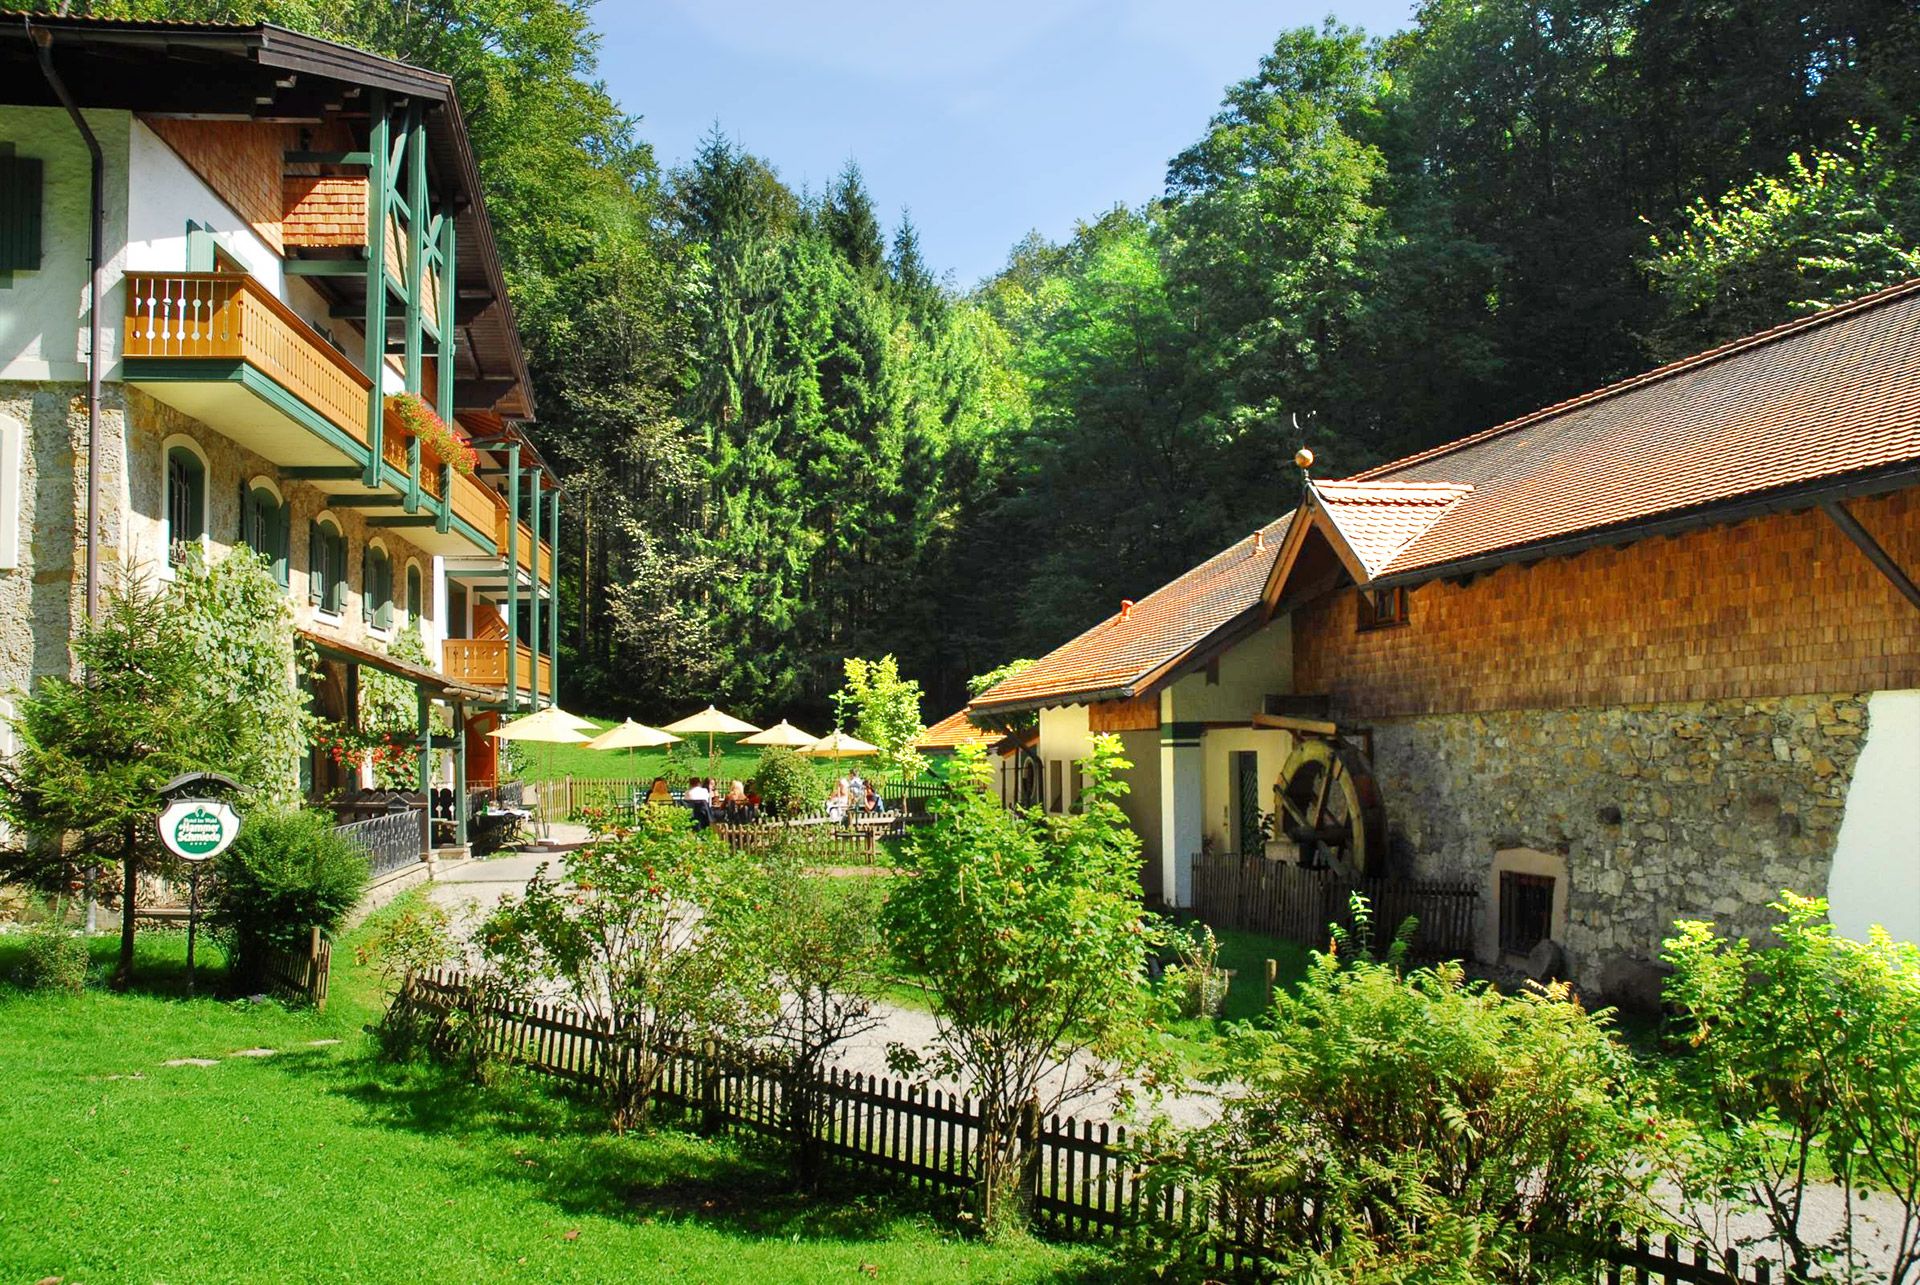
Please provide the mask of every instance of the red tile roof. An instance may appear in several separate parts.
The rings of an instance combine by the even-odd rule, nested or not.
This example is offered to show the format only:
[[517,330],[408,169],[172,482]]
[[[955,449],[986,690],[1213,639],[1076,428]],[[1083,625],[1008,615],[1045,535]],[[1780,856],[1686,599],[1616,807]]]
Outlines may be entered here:
[[1135,603],[1124,617],[1118,612],[974,699],[969,708],[1015,708],[1130,697],[1139,694],[1137,687],[1181,659],[1259,605],[1266,578],[1292,519],[1290,514],[1271,523]]
[[928,728],[913,748],[923,751],[942,751],[954,749],[964,744],[983,743],[999,739],[1001,733],[987,731],[974,725],[968,718],[966,709],[962,709],[940,720]]
[[1399,576],[1587,532],[1636,525],[1766,492],[1920,462],[1920,279],[1806,317],[1521,417],[1450,444],[1360,474],[1343,485],[1362,490],[1378,484],[1443,483],[1472,489],[1374,568],[1374,576]]
[[1371,577],[1377,574],[1400,551],[1434,525],[1473,488],[1449,483],[1351,482],[1313,482],[1313,491],[1331,522]]

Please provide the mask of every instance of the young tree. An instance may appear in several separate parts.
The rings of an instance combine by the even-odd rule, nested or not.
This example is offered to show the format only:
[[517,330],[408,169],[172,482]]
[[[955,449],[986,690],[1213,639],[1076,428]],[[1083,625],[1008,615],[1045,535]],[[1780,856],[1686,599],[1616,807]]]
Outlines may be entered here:
[[1711,202],[1699,199],[1686,209],[1682,226],[1670,236],[1655,236],[1646,268],[1668,308],[1657,335],[1664,356],[1681,356],[1920,274],[1920,191],[1911,169],[1880,144],[1872,131],[1862,131],[1850,149],[1790,156],[1783,175],[1763,175]]
[[613,831],[569,857],[567,884],[537,873],[520,897],[504,900],[481,929],[481,950],[495,984],[511,996],[563,990],[570,1005],[606,1026],[612,1038],[602,1044],[601,1079],[609,1094],[614,1126],[622,1130],[645,1124],[664,1065],[663,1053],[707,1032],[737,1029],[742,1019],[741,958],[703,921],[704,908],[728,892],[725,852],[694,833],[685,808],[644,807],[632,827]]
[[74,867],[104,859],[120,862],[121,945],[115,983],[125,986],[132,974],[138,874],[162,858],[151,821],[158,808],[158,788],[177,774],[197,768],[224,770],[224,764],[211,758],[197,717],[204,712],[192,649],[182,645],[176,604],[124,566],[108,590],[99,620],[84,625],[74,644],[78,677],[49,676],[17,704],[13,721],[19,749],[0,763],[0,812],[14,828],[37,842],[24,853],[10,855],[8,875],[52,887],[69,883]]
[[1279,991],[1266,1024],[1236,1027],[1214,1081],[1226,1087],[1219,1121],[1186,1136],[1176,1153],[1153,1166],[1155,1177],[1225,1201],[1229,1219],[1263,1208],[1275,1257],[1265,1267],[1281,1279],[1454,1282],[1592,1281],[1595,1264],[1583,1247],[1648,1218],[1650,1100],[1604,1016],[1586,1012],[1563,983],[1510,996],[1466,978],[1458,963],[1406,971],[1406,930],[1386,961],[1377,961],[1351,943],[1366,940],[1366,910],[1360,902],[1353,938],[1336,928],[1333,949],[1316,955],[1297,992]]
[[883,1019],[876,1004],[887,954],[878,923],[882,897],[873,881],[813,875],[798,853],[777,848],[760,859],[743,863],[738,883],[716,912],[717,930],[727,934],[755,980],[754,997],[762,1039],[778,1051],[787,1075],[784,1099],[797,1174],[809,1186],[818,1179],[826,1100],[819,1091],[834,1049],[878,1027]]
[[[1746,939],[1726,941],[1705,921],[1681,921],[1665,944],[1665,959],[1675,969],[1665,990],[1692,1053],[1674,1063],[1674,1090],[1698,1125],[1673,1166],[1688,1209],[1712,1215],[1728,1202],[1760,1210],[1791,1260],[1793,1278],[1805,1280],[1832,1263],[1850,1280],[1856,1268],[1852,1203],[1855,1191],[1872,1185],[1890,1196],[1901,1216],[1897,1225],[1886,1225],[1894,1247],[1886,1279],[1899,1284],[1920,1277],[1920,946],[1895,941],[1877,926],[1865,943],[1835,934],[1825,901],[1787,894],[1773,906],[1781,915],[1776,948],[1755,950]],[[1832,1240],[1815,1240],[1803,1224],[1814,1162],[1823,1160],[1843,1193],[1847,1215]]]
[[891,1048],[890,1059],[901,1072],[959,1078],[980,1101],[985,1123],[980,1152],[982,1215],[989,1228],[1009,1227],[1024,1215],[1033,1120],[1105,1091],[1127,1092],[1134,1076],[1154,1066],[1157,1005],[1143,978],[1160,930],[1143,908],[1138,879],[1138,843],[1118,803],[1126,788],[1116,773],[1127,767],[1114,737],[1096,737],[1086,768],[1088,782],[1080,815],[1054,816],[1009,812],[988,791],[989,769],[979,747],[964,747],[957,756],[950,795],[935,804],[935,821],[912,836],[900,861],[904,876],[888,898],[880,920],[891,950],[902,966],[926,978],[933,998],[936,1036],[930,1049]]
[[895,658],[890,654],[873,661],[851,656],[845,660],[846,683],[835,702],[844,708],[850,707],[854,714],[854,735],[881,748],[883,761],[899,781],[908,781],[926,770],[926,760],[913,748],[926,729],[921,720],[921,690],[917,681],[902,678]]

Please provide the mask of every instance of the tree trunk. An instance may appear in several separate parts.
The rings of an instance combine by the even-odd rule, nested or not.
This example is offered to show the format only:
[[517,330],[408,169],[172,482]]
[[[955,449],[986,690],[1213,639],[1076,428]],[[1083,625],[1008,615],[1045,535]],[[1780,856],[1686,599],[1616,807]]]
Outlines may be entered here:
[[122,919],[119,961],[113,981],[114,987],[123,989],[130,985],[134,965],[136,889],[135,824],[130,818],[123,825],[123,864]]

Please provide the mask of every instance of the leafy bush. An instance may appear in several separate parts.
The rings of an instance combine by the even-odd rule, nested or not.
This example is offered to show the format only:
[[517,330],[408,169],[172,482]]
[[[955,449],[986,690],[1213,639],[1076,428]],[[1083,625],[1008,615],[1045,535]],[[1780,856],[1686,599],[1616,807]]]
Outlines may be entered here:
[[1043,1117],[1111,1089],[1123,1095],[1162,1053],[1154,1037],[1159,1006],[1142,976],[1159,933],[1142,905],[1138,876],[1139,844],[1120,807],[1125,763],[1115,736],[1094,738],[1081,814],[1060,816],[1009,811],[989,790],[989,768],[979,746],[965,746],[954,758],[953,789],[934,806],[934,822],[910,834],[900,863],[903,873],[881,911],[883,931],[897,962],[929,982],[936,1026],[933,1045],[921,1051],[892,1046],[889,1060],[900,1073],[964,1080],[978,1094],[985,1125],[978,1155],[980,1212],[989,1229],[1000,1230],[1024,1217],[1022,1171],[1036,1156],[1021,1118],[1032,1103]]
[[769,747],[762,752],[752,780],[753,786],[765,805],[782,815],[802,815],[816,810],[824,803],[826,792],[824,785],[810,760],[787,747]]
[[337,929],[357,903],[369,880],[369,864],[363,849],[335,832],[330,814],[302,809],[261,811],[245,818],[235,843],[215,860],[216,882],[210,900],[209,927],[228,952],[230,985],[245,988],[258,984],[268,951],[299,946],[315,925],[327,931]]
[[[1825,901],[1786,894],[1773,906],[1781,915],[1777,948],[1756,950],[1747,941],[1718,938],[1709,922],[1682,921],[1665,944],[1665,958],[1675,969],[1665,989],[1692,1054],[1674,1062],[1674,1091],[1700,1127],[1670,1152],[1690,1212],[1741,1204],[1763,1212],[1797,1279],[1837,1261],[1847,1277],[1853,1267],[1853,1192],[1871,1184],[1890,1194],[1902,1218],[1888,1228],[1895,1254],[1885,1279],[1899,1283],[1920,1276],[1920,946],[1892,940],[1878,927],[1864,943],[1835,935]],[[1813,1241],[1801,1223],[1815,1160],[1824,1161],[1849,1207],[1834,1240]]]
[[1223,1010],[1235,970],[1219,968],[1219,941],[1209,926],[1200,923],[1193,928],[1171,934],[1176,960],[1163,975],[1163,987],[1171,995],[1176,1010],[1181,1017],[1217,1017]]
[[736,1030],[747,984],[760,976],[756,961],[746,961],[702,911],[739,882],[730,875],[726,849],[693,833],[687,809],[659,806],[642,808],[633,826],[613,831],[569,856],[566,884],[536,873],[521,896],[505,898],[481,928],[481,950],[499,994],[520,999],[563,993],[569,1005],[604,1023],[613,1037],[602,1046],[601,1080],[608,1092],[616,1129],[645,1124],[665,1063],[661,1053],[705,1034]]
[[86,942],[65,929],[63,914],[57,909],[27,933],[26,950],[18,979],[26,990],[78,994],[83,990],[89,967],[90,957]]
[[[1219,1122],[1175,1140],[1155,1167],[1156,1182],[1182,1180],[1225,1201],[1230,1218],[1255,1215],[1256,1202],[1269,1201],[1267,1239],[1275,1259],[1265,1266],[1281,1279],[1503,1282],[1593,1279],[1593,1262],[1576,1246],[1605,1236],[1611,1224],[1644,1225],[1650,1214],[1644,1144],[1656,1122],[1626,1050],[1611,1035],[1607,1015],[1587,1013],[1562,984],[1510,996],[1466,979],[1457,963],[1403,972],[1404,938],[1385,962],[1349,952],[1349,939],[1336,929],[1334,949],[1316,956],[1297,993],[1277,993],[1269,1027],[1236,1026],[1215,1079],[1227,1089]],[[1365,941],[1365,903],[1356,900],[1357,938]]]

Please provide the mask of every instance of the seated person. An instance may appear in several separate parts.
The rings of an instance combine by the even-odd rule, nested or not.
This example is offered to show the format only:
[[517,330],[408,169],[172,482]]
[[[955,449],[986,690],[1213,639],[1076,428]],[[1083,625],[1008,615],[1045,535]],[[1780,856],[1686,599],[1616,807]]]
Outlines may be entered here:
[[847,819],[850,801],[847,783],[844,779],[836,782],[835,787],[826,804],[826,813],[829,820],[837,825]]
[[692,810],[695,830],[704,830],[712,825],[714,818],[711,790],[702,778],[690,778],[689,784],[683,796],[683,800]]
[[665,777],[661,775],[654,778],[645,797],[645,802],[649,804],[666,804],[672,801],[671,790]]
[[737,779],[732,782],[726,798],[726,807],[729,817],[738,817],[743,816],[748,806],[749,798],[744,782]]
[[872,783],[865,783],[864,806],[867,811],[874,812],[880,810],[880,801]]

